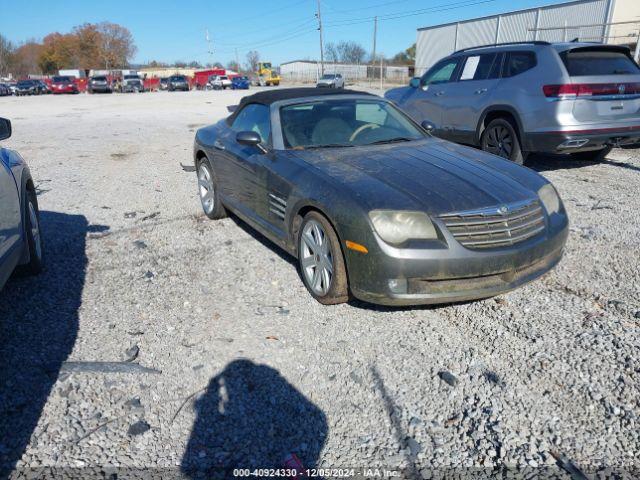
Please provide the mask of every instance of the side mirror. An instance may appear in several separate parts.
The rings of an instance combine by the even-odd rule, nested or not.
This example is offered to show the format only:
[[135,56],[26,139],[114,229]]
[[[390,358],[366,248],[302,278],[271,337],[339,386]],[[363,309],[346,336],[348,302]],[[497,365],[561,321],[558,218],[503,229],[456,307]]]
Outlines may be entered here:
[[410,86],[413,88],[419,88],[420,86],[420,77],[413,77],[410,81]]
[[268,153],[265,147],[261,145],[262,140],[260,135],[256,132],[252,131],[244,131],[237,133],[236,138],[237,143],[248,146],[253,146],[259,149],[263,153]]
[[0,140],[2,140],[6,139],[10,137],[12,133],[12,129],[10,120],[4,118],[0,118]]
[[422,128],[429,133],[432,134],[435,129],[435,125],[431,122],[427,120],[426,120],[421,123]]

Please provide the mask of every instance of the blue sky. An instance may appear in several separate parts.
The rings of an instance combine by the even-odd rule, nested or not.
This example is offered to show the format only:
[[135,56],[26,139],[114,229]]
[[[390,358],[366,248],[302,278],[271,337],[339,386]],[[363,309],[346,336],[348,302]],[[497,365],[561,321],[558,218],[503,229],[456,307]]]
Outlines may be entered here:
[[[14,0],[0,0],[0,33],[18,44],[30,38],[40,39],[52,31],[69,32],[73,26],[88,22],[111,21],[125,26],[131,30],[138,48],[135,63],[157,60],[166,62],[197,60],[204,63],[213,60],[225,63],[234,59],[237,51],[241,62],[245,61],[247,51],[254,49],[260,52],[261,58],[278,64],[292,59],[319,58],[319,40],[315,15],[317,0],[209,0],[152,0],[103,1],[81,0],[30,0],[27,8]],[[390,56],[410,46],[416,40],[416,29],[425,26],[558,2],[542,0],[321,0],[322,15],[325,26],[325,42],[352,40],[360,42],[369,52],[372,46],[373,16],[387,17],[378,24],[378,51]],[[209,56],[205,35],[206,28],[210,33],[214,54]]]

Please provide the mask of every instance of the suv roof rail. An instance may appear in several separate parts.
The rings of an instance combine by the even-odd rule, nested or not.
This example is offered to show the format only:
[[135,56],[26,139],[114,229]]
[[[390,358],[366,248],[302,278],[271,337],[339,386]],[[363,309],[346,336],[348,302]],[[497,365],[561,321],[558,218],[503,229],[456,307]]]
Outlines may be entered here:
[[551,45],[551,43],[546,41],[519,41],[517,42],[507,42],[499,43],[469,47],[457,50],[452,54],[455,54],[471,50],[485,48],[506,46],[513,45],[528,45],[526,44],[535,45]]

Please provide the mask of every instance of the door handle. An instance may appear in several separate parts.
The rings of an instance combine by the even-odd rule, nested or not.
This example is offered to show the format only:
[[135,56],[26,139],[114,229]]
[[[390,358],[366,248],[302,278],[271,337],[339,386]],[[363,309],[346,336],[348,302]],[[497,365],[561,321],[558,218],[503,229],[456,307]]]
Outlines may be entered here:
[[216,149],[221,150],[225,150],[225,147],[223,143],[219,140],[215,140],[213,145]]
[[439,91],[435,93],[435,96],[441,96],[445,94],[445,92],[443,91]]
[[487,90],[486,88],[481,88],[483,89],[479,89],[474,92],[476,94],[482,94],[488,91]]

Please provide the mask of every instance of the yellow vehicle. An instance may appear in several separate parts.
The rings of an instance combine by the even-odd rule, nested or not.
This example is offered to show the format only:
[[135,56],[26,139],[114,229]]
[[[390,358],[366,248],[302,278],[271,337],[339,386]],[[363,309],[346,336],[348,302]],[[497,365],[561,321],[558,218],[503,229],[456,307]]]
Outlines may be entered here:
[[261,86],[269,86],[273,85],[276,86],[280,84],[280,78],[278,73],[272,69],[272,64],[269,62],[258,62],[258,69],[256,73],[257,80],[257,84]]

